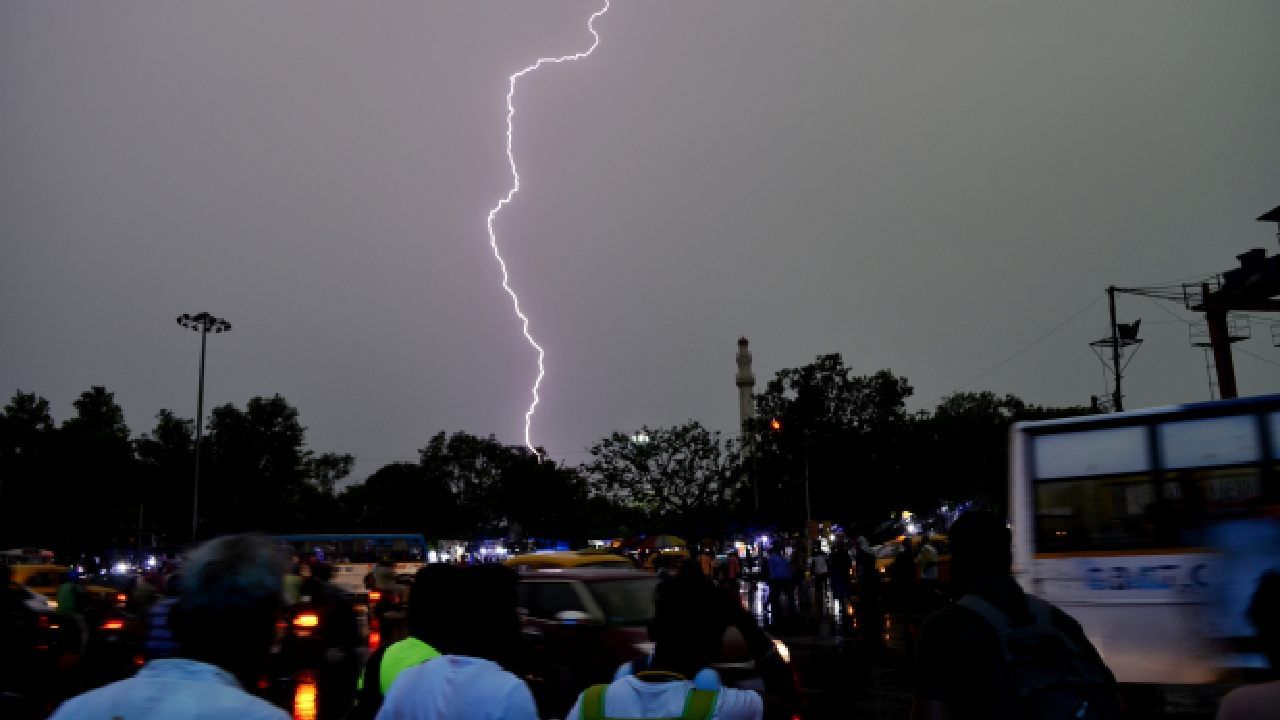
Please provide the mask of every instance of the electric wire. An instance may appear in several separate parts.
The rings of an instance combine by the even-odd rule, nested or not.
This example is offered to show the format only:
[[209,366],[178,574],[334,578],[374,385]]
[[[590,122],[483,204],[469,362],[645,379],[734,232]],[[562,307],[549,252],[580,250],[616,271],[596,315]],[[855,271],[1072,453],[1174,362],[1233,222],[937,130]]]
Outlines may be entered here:
[[1048,331],[1037,338],[1030,343],[1022,347],[999,363],[986,370],[958,387],[956,392],[964,389],[1004,366],[1028,350],[1054,334],[1097,304],[1106,295],[1099,295],[1078,311],[1074,313]]
[[1256,354],[1242,347],[1236,346],[1233,349],[1262,362],[1273,365],[1280,366],[1280,363],[1266,358]]

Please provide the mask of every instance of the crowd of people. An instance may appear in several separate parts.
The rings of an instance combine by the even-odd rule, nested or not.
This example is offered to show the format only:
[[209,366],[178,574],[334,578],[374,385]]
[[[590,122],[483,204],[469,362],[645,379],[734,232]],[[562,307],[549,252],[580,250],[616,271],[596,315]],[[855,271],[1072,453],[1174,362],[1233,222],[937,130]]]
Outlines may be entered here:
[[[539,694],[526,652],[517,605],[517,574],[503,566],[428,565],[417,573],[408,601],[408,635],[364,659],[355,651],[359,641],[348,602],[331,587],[323,564],[292,568],[278,545],[262,535],[224,536],[202,544],[151,599],[146,663],[132,676],[83,693],[64,702],[51,716],[56,720],[88,719],[289,718],[287,713],[260,694],[281,650],[279,624],[288,603],[310,603],[328,630],[321,644],[329,694],[319,698],[319,718],[443,720],[532,720],[543,717],[583,720],[658,718],[690,720],[760,720],[797,717],[798,704],[767,685],[756,690],[724,685],[713,668],[731,627],[740,634],[758,668],[777,662],[775,645],[737,598],[744,562],[733,553],[721,564],[703,555],[661,573],[649,630],[653,651],[613,670],[613,680],[552,701]],[[1011,575],[1010,533],[1002,520],[985,512],[968,512],[950,528],[951,580],[959,598],[932,611],[920,626],[914,652],[912,720],[1054,717],[1103,720],[1125,716],[1115,679],[1077,622],[1057,607],[1024,592]],[[837,542],[830,555],[772,548],[759,567],[769,586],[771,613],[787,614],[814,597],[845,601],[911,603],[938,578],[929,572],[930,552],[905,542],[887,573],[892,591],[879,598],[880,574],[867,541],[858,537],[851,549]],[[1265,574],[1248,610],[1272,667],[1280,667],[1280,573]],[[1219,720],[1273,717],[1280,704],[1280,681],[1233,690],[1221,703]],[[0,576],[5,621],[0,634],[5,672],[18,672],[15,586]]]
[[[764,620],[771,624],[784,624],[801,616],[834,616],[846,621],[853,617],[871,619],[885,611],[924,614],[940,606],[945,599],[940,581],[940,554],[927,537],[914,544],[909,536],[901,539],[890,563],[882,569],[877,562],[877,551],[864,536],[858,536],[852,543],[840,536],[833,542],[829,553],[820,545],[795,538],[776,538],[756,555],[748,548],[742,557],[736,548],[728,548],[722,559],[710,548],[699,549],[694,555],[704,573],[727,587],[738,589],[745,577],[767,588],[763,607]],[[875,622],[862,623],[873,634]]]
[[[277,625],[290,601],[307,604],[325,615],[316,625],[331,628],[347,625],[345,602],[334,596],[322,563],[303,571],[291,567],[276,543],[259,535],[234,535],[208,541],[189,556],[170,595],[152,604],[155,626],[146,641],[153,657],[133,676],[84,693],[63,703],[52,716],[57,720],[80,718],[286,718],[288,714],[258,694],[281,650]],[[333,675],[318,682],[319,688],[352,688],[349,696],[339,691],[317,698],[320,718],[509,718],[525,720],[546,716],[521,672],[527,667],[516,600],[517,574],[505,566],[428,565],[417,573],[409,598],[409,636],[376,651],[360,668],[351,662],[353,642],[332,629],[323,642]],[[687,705],[701,710],[689,720],[764,720],[771,694],[722,686],[710,665],[719,656],[721,639],[732,624],[762,664],[775,648],[749,615],[693,561],[673,570],[658,586],[650,631],[654,650],[639,663],[616,668],[616,681],[576,696],[554,716],[590,718],[679,717]]]

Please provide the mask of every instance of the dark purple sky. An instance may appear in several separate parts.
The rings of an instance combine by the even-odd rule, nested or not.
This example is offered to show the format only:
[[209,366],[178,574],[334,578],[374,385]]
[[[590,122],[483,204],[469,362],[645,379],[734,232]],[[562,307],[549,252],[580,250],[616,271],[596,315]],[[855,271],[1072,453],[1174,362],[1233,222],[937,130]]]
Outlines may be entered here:
[[[716,429],[736,427],[733,353],[738,335],[751,338],[758,378],[837,350],[858,370],[894,369],[916,385],[915,407],[929,407],[1086,306],[1109,285],[1149,285],[1228,269],[1247,247],[1277,251],[1274,229],[1252,219],[1280,202],[1279,3],[986,1],[823,2],[615,0],[592,58],[529,75],[518,87],[515,148],[525,186],[497,225],[516,286],[549,357],[533,439],[570,464],[607,432],[697,419]],[[162,406],[193,416],[199,340],[173,323],[178,313],[208,310],[233,322],[234,333],[210,338],[206,406],[279,392],[299,407],[314,450],[355,452],[361,476],[390,460],[409,459],[434,431],[461,429],[519,443],[534,365],[488,250],[484,216],[510,183],[503,151],[506,76],[541,55],[577,52],[591,43],[584,23],[599,2],[79,1],[7,0],[0,9],[0,392],[35,391],[49,398],[61,420],[78,392],[99,383],[115,392],[137,433]],[[1107,331],[1103,301],[968,389],[1008,391],[1040,404],[1082,404],[1104,391],[1102,370],[1086,344]],[[1143,317],[1146,344],[1129,369],[1131,407],[1208,398],[1203,354],[1189,345],[1183,309],[1122,296],[1121,320]],[[1267,325],[1258,323],[1236,357],[1242,393],[1280,392],[1280,356]]]

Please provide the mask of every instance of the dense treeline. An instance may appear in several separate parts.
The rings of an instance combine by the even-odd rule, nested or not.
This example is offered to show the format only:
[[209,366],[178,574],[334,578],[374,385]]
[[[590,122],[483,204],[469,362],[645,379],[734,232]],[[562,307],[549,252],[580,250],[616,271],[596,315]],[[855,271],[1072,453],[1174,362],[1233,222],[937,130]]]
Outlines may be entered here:
[[[556,538],[574,541],[663,529],[707,535],[753,524],[798,529],[805,517],[805,481],[814,518],[873,525],[897,509],[929,510],[941,503],[972,499],[1003,504],[1009,424],[1015,420],[1083,414],[1087,408],[1042,408],[990,392],[958,393],[943,400],[934,411],[907,412],[910,383],[888,371],[856,376],[837,355],[827,355],[806,366],[779,371],[757,398],[759,419],[744,447],[692,421],[678,426],[607,435],[590,448],[590,460],[577,468],[542,460],[527,449],[464,433],[436,433],[419,451],[418,461],[387,464],[363,481],[344,485],[355,459],[349,454],[310,451],[298,411],[281,396],[251,398],[242,408],[229,403],[211,410],[201,445],[200,537],[237,530],[422,532],[430,538]],[[191,540],[194,422],[162,409],[150,430],[134,436],[111,392],[94,386],[75,399],[72,416],[57,424],[46,399],[18,390],[0,412],[0,547],[42,546],[65,552],[155,545],[175,547]]]

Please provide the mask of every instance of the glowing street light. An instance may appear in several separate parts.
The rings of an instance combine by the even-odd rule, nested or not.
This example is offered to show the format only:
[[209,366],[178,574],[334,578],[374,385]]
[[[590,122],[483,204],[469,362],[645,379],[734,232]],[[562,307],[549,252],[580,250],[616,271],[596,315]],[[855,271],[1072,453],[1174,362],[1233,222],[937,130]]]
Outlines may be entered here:
[[[807,429],[802,433],[802,449],[804,473],[805,505],[806,529],[812,521],[809,479],[809,459],[808,455],[809,433]],[[770,418],[769,425],[770,430],[775,433],[780,433],[783,428],[783,423],[778,417]]]
[[231,324],[224,319],[213,316],[209,313],[204,312],[194,315],[185,313],[177,317],[177,322],[180,326],[201,333],[201,339],[196,426],[195,463],[193,484],[192,537],[193,544],[197,541],[199,480],[200,476],[200,453],[202,441],[203,409],[204,377],[207,335],[210,332],[218,333],[229,332],[232,328]]

